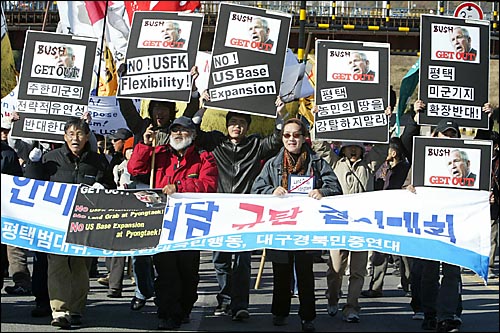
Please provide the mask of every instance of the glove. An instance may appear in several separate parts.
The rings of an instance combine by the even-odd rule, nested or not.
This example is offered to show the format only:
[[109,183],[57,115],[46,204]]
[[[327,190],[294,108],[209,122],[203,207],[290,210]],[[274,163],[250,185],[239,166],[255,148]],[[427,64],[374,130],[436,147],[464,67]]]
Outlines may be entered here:
[[91,187],[95,189],[99,189],[101,190],[106,188],[101,184],[102,183],[97,182],[95,182]]
[[41,149],[34,147],[29,154],[29,157],[30,161],[35,162],[39,162],[41,159],[42,155],[42,151]]

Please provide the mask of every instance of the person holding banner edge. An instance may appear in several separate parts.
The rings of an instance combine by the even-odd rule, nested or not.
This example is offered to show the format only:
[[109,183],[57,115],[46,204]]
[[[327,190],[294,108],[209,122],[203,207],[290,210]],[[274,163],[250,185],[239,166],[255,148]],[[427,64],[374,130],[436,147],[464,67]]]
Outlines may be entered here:
[[[26,173],[36,175],[35,179],[75,184],[85,184],[98,189],[115,188],[112,172],[105,156],[92,150],[89,141],[91,131],[87,122],[83,119],[72,118],[66,122],[64,129],[64,136],[65,144],[61,147],[48,152],[42,156],[41,161],[31,163],[26,166]],[[86,257],[48,254],[48,289],[52,311],[52,318],[51,325],[65,329],[81,325],[83,314],[85,310],[87,297],[89,289],[89,270],[92,261],[92,257]]]
[[[425,330],[436,330],[439,332],[458,332],[462,323],[461,314],[463,309],[461,292],[462,288],[461,267],[442,262],[424,259],[414,258],[411,273],[411,284],[412,296],[411,305],[414,310],[419,307],[424,314],[424,318],[421,327]],[[433,137],[438,137],[461,138],[459,126],[455,121],[448,118],[443,118],[436,126],[430,135]],[[417,121],[419,113],[426,109],[426,104],[421,100],[418,100],[414,103],[415,117]],[[492,113],[492,108],[490,103],[484,103],[482,110],[490,117]],[[406,188],[416,194],[415,188],[411,184]],[[440,281],[440,270],[443,276]],[[411,169],[409,175],[411,180]],[[415,123],[416,128],[420,128]]]

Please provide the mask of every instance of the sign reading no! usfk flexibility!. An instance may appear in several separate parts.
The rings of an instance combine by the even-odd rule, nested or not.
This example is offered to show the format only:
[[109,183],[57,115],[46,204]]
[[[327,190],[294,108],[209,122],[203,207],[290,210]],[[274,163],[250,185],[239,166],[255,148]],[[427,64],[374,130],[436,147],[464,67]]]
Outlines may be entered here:
[[121,77],[117,96],[125,98],[145,98],[159,100],[189,102],[191,97],[192,85],[192,80],[190,72],[195,63],[201,36],[203,14],[195,13],[183,13],[147,11],[135,11],[126,53],[126,73]]

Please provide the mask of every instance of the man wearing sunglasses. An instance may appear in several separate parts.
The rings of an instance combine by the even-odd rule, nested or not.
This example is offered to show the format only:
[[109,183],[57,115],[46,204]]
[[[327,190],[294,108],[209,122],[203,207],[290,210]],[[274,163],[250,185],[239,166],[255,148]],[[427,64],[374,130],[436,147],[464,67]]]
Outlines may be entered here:
[[[262,161],[266,160],[275,155],[282,146],[280,133],[283,122],[281,114],[284,109],[284,104],[278,96],[276,102],[277,114],[275,131],[271,135],[264,138],[257,134],[247,135],[251,121],[250,115],[236,112],[227,112],[226,119],[227,135],[219,131],[206,132],[198,130],[197,144],[214,154],[219,172],[217,193],[250,193],[253,182],[261,170]],[[216,295],[218,303],[213,315],[219,316],[232,314],[232,320],[237,321],[242,321],[250,317],[248,309],[250,288],[251,266],[251,251],[235,252],[225,252],[213,251],[213,260],[220,291]],[[206,109],[201,108],[193,119],[197,124],[201,124],[201,119]],[[202,94],[202,102],[209,99],[208,90]],[[231,263],[234,254],[234,265]]]

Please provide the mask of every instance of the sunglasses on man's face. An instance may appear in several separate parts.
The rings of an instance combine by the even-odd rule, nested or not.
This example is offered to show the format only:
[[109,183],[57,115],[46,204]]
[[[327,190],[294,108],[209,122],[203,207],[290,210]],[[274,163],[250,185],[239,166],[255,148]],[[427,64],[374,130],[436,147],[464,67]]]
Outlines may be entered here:
[[283,136],[285,139],[289,139],[292,136],[297,139],[301,137],[303,135],[299,132],[296,132],[292,133],[284,133]]

